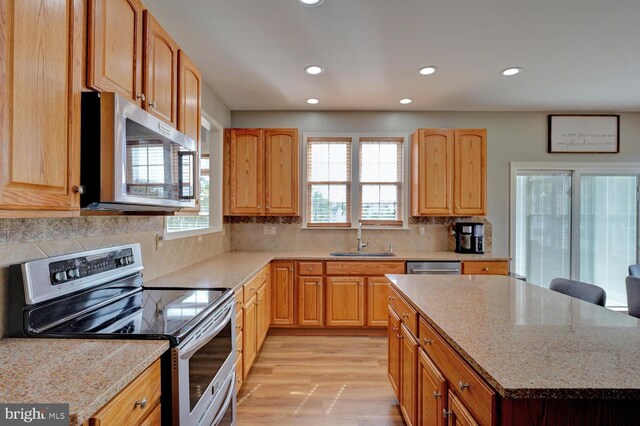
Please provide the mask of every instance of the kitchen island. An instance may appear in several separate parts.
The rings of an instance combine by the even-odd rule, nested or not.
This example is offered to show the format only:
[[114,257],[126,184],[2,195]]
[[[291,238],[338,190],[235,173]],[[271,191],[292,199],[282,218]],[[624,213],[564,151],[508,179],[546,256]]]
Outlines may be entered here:
[[[398,313],[398,317],[390,322],[390,376],[408,421],[420,424],[426,418],[440,418],[452,416],[484,424],[635,424],[640,418],[640,325],[637,319],[505,276],[449,276],[387,275],[392,283],[389,297],[391,318]],[[434,383],[437,389],[432,394],[426,389]],[[395,335],[401,341],[396,346],[392,340]],[[415,354],[412,353],[411,342],[415,343]]]

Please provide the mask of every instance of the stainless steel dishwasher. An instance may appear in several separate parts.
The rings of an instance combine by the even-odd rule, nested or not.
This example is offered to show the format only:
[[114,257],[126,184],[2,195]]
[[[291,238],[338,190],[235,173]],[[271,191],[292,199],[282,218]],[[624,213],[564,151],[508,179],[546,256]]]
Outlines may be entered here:
[[428,261],[424,262],[408,261],[406,265],[406,270],[407,274],[429,274],[452,275],[457,275],[461,274],[461,261]]

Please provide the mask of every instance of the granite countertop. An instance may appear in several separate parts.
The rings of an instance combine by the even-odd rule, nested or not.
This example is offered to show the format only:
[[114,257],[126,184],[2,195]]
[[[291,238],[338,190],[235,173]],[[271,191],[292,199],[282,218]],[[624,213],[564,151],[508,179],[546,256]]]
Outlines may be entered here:
[[222,287],[236,289],[245,283],[265,266],[274,260],[292,259],[296,260],[347,261],[402,261],[413,260],[417,261],[472,260],[509,260],[508,257],[489,254],[461,254],[450,251],[430,252],[398,252],[393,256],[388,257],[346,256],[331,256],[329,251],[290,251],[286,252],[276,251],[259,251],[253,252],[229,251],[202,261],[154,280],[145,283],[145,287],[168,287],[207,288]]
[[137,341],[133,340],[38,339],[6,338],[0,340],[0,400],[4,403],[69,403],[70,425],[79,425],[96,412],[164,353],[169,348],[168,341],[152,340]]
[[457,276],[387,275],[394,285],[429,323],[434,327],[475,370],[505,398],[614,399],[640,398],[640,320],[526,282],[503,276]]

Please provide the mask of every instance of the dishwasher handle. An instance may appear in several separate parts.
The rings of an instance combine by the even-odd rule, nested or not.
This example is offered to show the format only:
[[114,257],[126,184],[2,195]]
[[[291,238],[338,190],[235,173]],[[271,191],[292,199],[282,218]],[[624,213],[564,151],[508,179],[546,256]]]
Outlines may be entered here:
[[460,272],[460,269],[412,269],[411,272],[413,274],[426,273],[424,274],[435,273],[456,273],[456,274]]

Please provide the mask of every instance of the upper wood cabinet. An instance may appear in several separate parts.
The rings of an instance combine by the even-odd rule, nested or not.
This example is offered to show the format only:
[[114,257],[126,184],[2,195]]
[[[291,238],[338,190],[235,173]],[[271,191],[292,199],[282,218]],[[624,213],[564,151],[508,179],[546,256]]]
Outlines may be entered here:
[[412,134],[412,190],[411,211],[413,216],[481,216],[486,214],[486,129],[421,129]]
[[157,117],[176,127],[177,123],[178,50],[178,46],[149,12],[144,10],[145,45],[144,64],[145,74],[143,82],[144,92],[146,97],[145,104],[148,111]]
[[143,15],[144,7],[139,0],[88,0],[87,65],[87,86],[99,91],[114,92],[141,106],[144,96],[142,87]]
[[454,199],[453,214],[458,215],[486,215],[486,162],[487,154],[485,129],[460,129],[455,131],[454,140]]
[[416,132],[412,135],[412,210],[413,216],[422,215],[452,215],[453,185],[453,145],[454,131],[447,129],[424,129]]
[[0,211],[0,215],[22,217],[47,214],[66,215],[77,214],[79,207],[79,196],[73,189],[79,184],[80,104],[82,77],[82,55],[83,5],[81,0],[39,1],[0,1]]
[[231,129],[227,132],[225,152],[225,215],[285,215],[294,216],[299,214],[298,191],[298,129]]
[[188,136],[192,138],[198,143],[200,142],[201,122],[201,93],[202,79],[201,72],[189,58],[181,49],[178,56],[179,71],[178,69],[178,118],[177,129]]

